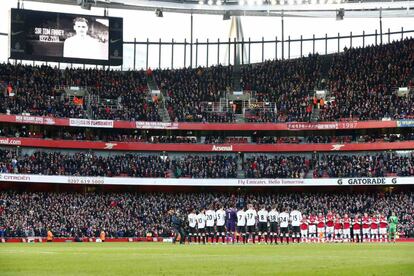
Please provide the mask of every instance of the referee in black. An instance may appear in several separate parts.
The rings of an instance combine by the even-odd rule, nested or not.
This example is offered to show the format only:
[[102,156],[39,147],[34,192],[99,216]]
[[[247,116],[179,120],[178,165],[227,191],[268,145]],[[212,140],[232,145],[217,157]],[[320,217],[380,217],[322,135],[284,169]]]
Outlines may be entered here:
[[174,230],[174,233],[175,235],[173,239],[173,243],[175,243],[178,237],[179,234],[180,236],[180,244],[184,244],[185,242],[185,232],[183,226],[183,221],[180,217],[180,215],[179,210],[174,211],[173,208],[170,212],[171,216],[171,223]]

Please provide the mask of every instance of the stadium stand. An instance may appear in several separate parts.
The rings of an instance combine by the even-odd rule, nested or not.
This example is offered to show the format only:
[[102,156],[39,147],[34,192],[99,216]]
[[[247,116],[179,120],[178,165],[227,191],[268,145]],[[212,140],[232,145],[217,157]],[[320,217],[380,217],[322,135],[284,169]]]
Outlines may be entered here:
[[[253,106],[246,108],[245,117],[247,122],[293,122],[352,120],[373,120],[410,118],[414,116],[413,100],[414,94],[398,95],[397,91],[398,87],[413,87],[414,49],[414,39],[405,40],[377,46],[353,49],[348,49],[343,53],[328,56],[312,55],[294,60],[272,61],[242,67],[241,87],[252,94],[256,101],[275,103],[275,109],[264,109]],[[153,121],[162,121],[159,112],[159,99],[149,94],[146,71],[130,71],[124,72],[95,70],[67,69],[63,71],[46,66],[39,67],[4,64],[0,66],[0,80],[5,86],[10,87],[15,96],[0,93],[0,113],[42,115],[52,115],[58,117]],[[226,104],[219,110],[210,110],[207,105],[217,103],[233,90],[232,77],[233,66],[218,66],[206,68],[168,70],[154,70],[149,77],[153,78],[161,91],[165,94],[166,109],[172,122],[235,122],[234,110]],[[72,86],[86,88],[87,95],[81,99],[74,100],[64,89]],[[321,98],[315,98],[315,90],[325,90],[325,95]],[[312,119],[314,109],[319,111]]]
[[336,54],[331,57],[315,55],[295,60],[281,61],[271,61],[256,65],[250,65],[243,69],[242,87],[247,90],[255,91],[262,101],[277,102],[277,112],[271,112],[259,113],[248,120],[253,122],[310,121],[315,90],[327,90],[328,92],[322,104],[316,104],[317,108],[321,110],[318,121],[335,121],[343,119],[366,120],[380,120],[384,118],[409,118],[414,115],[413,104],[413,94],[398,96],[395,90],[401,86],[413,87],[414,40],[410,39],[385,45],[346,50],[343,54]]
[[[78,118],[134,120],[160,121],[157,104],[148,93],[148,89],[144,71],[129,71],[125,72],[115,71],[69,69],[61,70],[47,66],[36,67],[20,65],[2,64],[0,68],[0,81],[10,88],[10,93],[0,93],[0,113],[15,114],[26,114],[42,116],[48,116]],[[72,87],[85,90],[84,95],[77,97],[66,91]]]
[[[230,153],[226,155],[222,154],[209,155],[203,154],[184,155],[175,154],[163,155],[133,154],[129,153],[123,154],[107,154],[96,152],[85,153],[81,152],[73,153],[38,151],[19,155],[14,151],[0,149],[0,173],[40,174],[45,175],[105,176],[111,177],[116,176],[143,177],[166,177],[215,178],[237,178],[239,171],[249,178],[279,178],[364,177],[403,176],[414,176],[414,153],[406,154],[398,154],[394,152],[369,152],[348,154],[325,154],[321,153],[307,154],[246,154],[245,160],[241,160],[237,155]],[[239,160],[242,168],[239,169]],[[308,172],[314,172],[310,176]]]
[[55,236],[72,237],[76,236],[93,237],[98,237],[101,229],[105,229],[109,237],[143,237],[150,232],[155,237],[160,236],[167,237],[171,236],[171,230],[168,212],[171,208],[178,208],[186,215],[192,207],[198,211],[211,204],[220,203],[227,207],[236,207],[240,202],[269,205],[278,204],[278,209],[284,206],[296,205],[305,214],[332,211],[336,213],[353,215],[366,212],[370,214],[376,212],[387,214],[392,210],[398,213],[400,218],[401,234],[408,236],[413,236],[414,219],[413,215],[414,197],[413,192],[384,194],[376,192],[358,193],[308,193],[304,194],[294,193],[253,193],[237,195],[224,193],[212,193],[208,192],[194,193],[94,193],[82,194],[78,193],[28,192],[23,193],[11,191],[0,192],[0,205],[3,206],[1,219],[5,226],[4,237],[46,236],[47,229],[51,229]]
[[375,47],[369,47],[362,49],[349,49],[343,54],[334,56],[333,61],[328,74],[328,86],[332,94],[335,99],[326,105],[321,114],[321,120],[335,120],[353,118],[360,120],[380,120],[384,118],[389,118],[393,119],[402,118],[411,118],[414,114],[414,108],[412,104],[414,95],[400,96],[396,93],[396,88],[402,86],[413,86],[414,44],[414,40],[406,40]]
[[220,113],[205,113],[202,107],[202,102],[218,102],[222,93],[226,91],[230,91],[232,87],[231,81],[232,67],[217,66],[217,67],[189,69],[175,70],[157,70],[153,71],[154,77],[159,88],[167,93],[167,106],[170,117],[172,121],[208,122],[232,122],[234,117],[231,111]]
[[319,55],[315,55],[304,58],[286,61],[269,61],[262,64],[254,65],[250,65],[243,67],[242,72],[241,86],[245,90],[255,92],[258,102],[275,102],[277,105],[277,110],[265,111],[256,111],[255,114],[249,117],[247,121],[254,122],[262,122],[309,121],[311,112],[308,107],[312,98],[312,91],[318,86],[318,82],[322,82],[321,75],[321,59]]
[[[233,66],[188,69],[121,72],[117,71],[69,69],[61,70],[45,66],[38,67],[6,64],[0,65],[0,81],[7,89],[0,93],[0,113],[33,116],[52,116],[58,118],[68,118],[157,122],[171,124],[179,122],[220,123],[234,123],[321,122],[355,120],[363,121],[370,120],[382,121],[412,118],[414,114],[413,93],[400,95],[396,92],[399,86],[413,87],[414,39],[360,49],[346,49],[344,53],[326,56],[314,55],[293,60],[271,61],[241,67],[240,87],[256,99],[256,104],[245,109],[244,122],[228,104],[217,110],[214,105],[234,91]],[[71,140],[136,143],[149,143],[145,152],[128,150],[123,153],[107,148],[83,151],[75,146],[69,150],[61,146],[39,150],[36,145],[16,147],[20,144],[5,144],[0,150],[0,174],[21,174],[104,177],[170,178],[225,179],[315,179],[314,183],[327,178],[393,178],[414,176],[414,156],[412,144],[403,146],[404,151],[386,149],[333,152],[347,144],[369,144],[413,141],[414,133],[409,123],[407,129],[393,126],[383,130],[375,126],[371,129],[354,129],[352,125],[345,129],[303,129],[263,130],[257,127],[253,130],[203,129],[195,130],[191,128],[163,129],[163,125],[146,126],[141,130],[135,123],[127,128],[80,127],[76,125],[56,126],[4,121],[0,127],[0,138],[35,138],[51,141]],[[197,209],[219,202],[228,206],[236,204],[234,195],[201,191],[194,193],[96,193],[53,193],[15,192],[10,190],[0,193],[0,225],[6,228],[2,232],[6,237],[44,235],[49,227],[58,236],[97,236],[103,228],[111,237],[144,236],[149,232],[154,236],[171,236],[171,229],[167,212],[172,208],[180,208],[185,214],[191,206]],[[413,236],[413,192],[394,193],[384,185],[383,190],[356,194],[339,191],[323,193],[306,192],[302,194],[293,192],[237,195],[239,200],[252,203],[297,205],[305,213],[331,210],[338,213],[397,212],[401,221],[400,230],[407,236]],[[214,149],[217,144],[263,146],[260,144],[302,144],[307,148],[313,144],[330,144],[336,146],[323,151],[302,150],[280,153],[276,150],[269,152]],[[176,150],[179,146],[190,147],[190,143],[210,148],[191,153]],[[149,81],[155,82],[161,92],[159,97],[151,94]],[[151,149],[160,144],[170,144],[167,152]],[[315,98],[315,90],[325,90],[324,98]],[[270,103],[271,108],[260,107],[259,102]],[[73,93],[73,89],[82,90],[82,96]],[[167,119],[162,115],[162,108],[167,110]]]
[[338,144],[361,143],[392,142],[401,142],[414,140],[414,133],[408,131],[399,133],[399,130],[394,130],[395,133],[383,133],[373,132],[369,133],[363,132],[360,133],[356,132],[351,135],[343,134],[339,131],[337,135],[318,135],[292,134],[289,136],[280,136],[260,134],[255,131],[248,135],[226,135],[198,134],[194,133],[183,135],[174,134],[166,135],[162,135],[145,130],[109,129],[94,129],[72,128],[50,128],[36,127],[28,125],[21,125],[3,124],[0,130],[0,137],[19,138],[19,137],[30,138],[36,138],[60,140],[101,141],[110,142],[108,141],[125,142],[150,143],[156,144],[161,143],[168,144],[172,143],[203,144],[303,144],[326,144],[333,143]]
[[172,159],[158,155],[129,154],[118,154],[105,156],[94,153],[88,153],[78,152],[73,154],[58,152],[43,152],[37,151],[31,154],[25,154],[21,156],[17,156],[15,152],[7,150],[0,150],[0,173],[9,173],[55,175],[94,176],[103,176],[156,177],[171,177],[171,172],[174,172],[174,177],[209,178],[235,178],[237,169],[237,157],[219,155],[203,156],[190,155],[178,156]]

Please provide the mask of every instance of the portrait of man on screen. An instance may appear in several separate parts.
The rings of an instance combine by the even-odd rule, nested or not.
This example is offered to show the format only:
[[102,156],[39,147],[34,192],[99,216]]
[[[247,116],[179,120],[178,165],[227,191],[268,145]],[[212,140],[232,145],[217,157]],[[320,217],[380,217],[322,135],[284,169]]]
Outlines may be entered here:
[[[87,18],[81,17],[76,17],[73,21],[73,29],[75,32],[74,36],[69,37],[64,41],[63,56],[66,58],[71,58],[94,59],[104,60],[108,59],[108,45],[107,40],[101,41],[90,34],[92,34],[91,26]],[[100,30],[97,27],[94,31],[98,36],[98,32],[105,33],[107,34],[107,30]],[[106,19],[101,21],[107,21]]]

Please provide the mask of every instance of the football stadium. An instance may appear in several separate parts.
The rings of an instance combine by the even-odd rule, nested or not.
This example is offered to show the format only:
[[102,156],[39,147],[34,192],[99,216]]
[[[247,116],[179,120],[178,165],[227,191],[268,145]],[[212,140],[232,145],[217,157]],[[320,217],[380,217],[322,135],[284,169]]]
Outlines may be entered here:
[[0,275],[414,275],[414,2],[400,0],[6,0],[1,0],[0,8]]

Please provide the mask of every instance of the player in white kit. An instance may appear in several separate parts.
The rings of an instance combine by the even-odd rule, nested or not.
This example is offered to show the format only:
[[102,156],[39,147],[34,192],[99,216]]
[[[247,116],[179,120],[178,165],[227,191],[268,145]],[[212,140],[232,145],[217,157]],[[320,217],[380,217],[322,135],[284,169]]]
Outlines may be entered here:
[[268,214],[268,218],[270,223],[270,228],[269,232],[270,240],[271,243],[275,242],[275,244],[278,244],[277,240],[278,234],[278,224],[279,214],[276,209],[276,205],[273,205],[272,208]]
[[294,209],[290,214],[290,219],[292,226],[292,241],[293,243],[296,237],[298,244],[300,241],[300,226],[302,219],[302,213],[294,208]]
[[206,220],[205,209],[203,208],[197,216],[197,220],[198,236],[198,243],[202,243],[200,242],[202,241],[204,245],[206,241],[206,234],[205,230],[206,224]]
[[206,212],[206,230],[208,239],[207,242],[209,242],[213,243],[214,241],[215,232],[214,225],[215,225],[216,213],[214,210],[213,206],[211,205],[209,209]]
[[252,237],[253,244],[254,242],[255,244],[255,235],[256,231],[255,227],[256,225],[257,213],[252,204],[250,204],[247,211],[246,212],[246,217],[247,235],[247,243],[250,236]]
[[244,209],[244,207],[237,212],[237,226],[236,231],[237,229],[237,234],[236,239],[238,244],[240,240],[240,235],[242,238],[243,243],[246,243],[246,215]]
[[192,208],[190,213],[188,216],[189,234],[189,240],[191,243],[196,242],[197,232],[197,227],[196,229],[197,223],[197,215],[195,212],[194,208]]
[[261,240],[264,240],[266,244],[268,241],[268,212],[263,204],[261,208],[257,213],[258,217],[258,234],[259,244]]
[[289,243],[289,230],[288,228],[290,216],[287,210],[287,208],[284,208],[282,213],[279,214],[280,235],[280,240],[282,244],[283,242],[283,237],[287,238],[286,239],[286,242]]
[[222,242],[224,245],[225,241],[226,232],[225,225],[225,221],[226,213],[224,210],[222,205],[219,205],[219,209],[217,210],[215,215],[216,217],[216,243],[220,242],[219,241],[219,237],[223,238],[222,239]]

